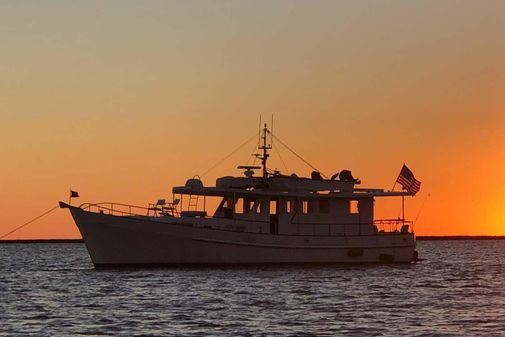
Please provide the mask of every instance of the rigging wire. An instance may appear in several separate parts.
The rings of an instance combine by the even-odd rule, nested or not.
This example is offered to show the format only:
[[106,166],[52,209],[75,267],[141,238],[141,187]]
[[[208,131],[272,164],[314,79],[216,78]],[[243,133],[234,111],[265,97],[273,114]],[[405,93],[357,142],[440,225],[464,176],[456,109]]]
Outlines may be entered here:
[[289,170],[285,162],[282,157],[280,152],[277,147],[273,147],[280,159],[286,171],[286,174],[289,174]]
[[9,232],[5,234],[0,237],[0,240],[21,229],[39,219],[59,208],[59,206],[55,206],[55,207],[34,218],[31,220],[17,227]]
[[[258,132],[258,137],[257,148],[258,150],[261,144],[261,140],[262,122],[262,117],[260,113],[259,119]],[[252,166],[255,166],[258,158],[257,150],[252,152],[254,157]],[[257,153],[254,153],[255,152]]]
[[200,177],[203,177],[233,155],[250,142],[255,138],[257,137],[257,136],[256,132],[253,136],[248,139],[243,143],[235,149],[229,154],[223,158],[204,172],[205,173],[200,174]]
[[307,161],[288,146],[284,143],[276,136],[272,133],[271,132],[272,137],[298,158],[310,167],[321,174],[324,178],[328,179],[328,177],[323,173]]
[[250,163],[252,158],[254,158],[252,166],[256,166],[255,165],[257,158],[256,154],[255,153],[257,148],[259,148],[260,144],[260,140],[258,137],[258,141],[255,145],[255,146],[251,152],[249,158],[247,162],[247,166]]
[[274,148],[273,147],[273,138],[274,122],[274,115],[272,114],[271,118],[271,122],[270,129],[271,127],[270,133],[271,137],[270,142],[270,147]]
[[423,202],[420,209],[419,210],[413,223],[413,227],[417,222],[417,221],[423,210],[426,203],[430,197],[430,193],[428,193]]

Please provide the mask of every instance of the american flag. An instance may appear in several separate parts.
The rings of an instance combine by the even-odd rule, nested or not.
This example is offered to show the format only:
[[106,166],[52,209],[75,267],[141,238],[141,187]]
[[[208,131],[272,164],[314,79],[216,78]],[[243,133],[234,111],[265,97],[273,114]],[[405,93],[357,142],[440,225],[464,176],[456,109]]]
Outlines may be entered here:
[[419,192],[421,183],[420,181],[416,180],[411,170],[404,164],[398,177],[396,181],[398,183],[402,185],[402,187],[410,193],[415,194]]

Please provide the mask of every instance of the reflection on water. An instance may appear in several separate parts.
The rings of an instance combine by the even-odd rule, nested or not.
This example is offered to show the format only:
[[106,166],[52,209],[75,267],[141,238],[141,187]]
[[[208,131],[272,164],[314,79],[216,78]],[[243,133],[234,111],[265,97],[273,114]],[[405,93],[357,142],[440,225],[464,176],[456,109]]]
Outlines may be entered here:
[[432,241],[418,243],[419,256],[428,259],[416,265],[345,267],[340,266],[220,268],[101,270],[94,270],[83,244],[18,244],[0,245],[0,335],[13,336],[109,335],[118,336],[198,336],[211,335],[240,336],[275,335],[289,336],[382,335],[391,336],[470,335],[500,336],[505,334],[505,241]]

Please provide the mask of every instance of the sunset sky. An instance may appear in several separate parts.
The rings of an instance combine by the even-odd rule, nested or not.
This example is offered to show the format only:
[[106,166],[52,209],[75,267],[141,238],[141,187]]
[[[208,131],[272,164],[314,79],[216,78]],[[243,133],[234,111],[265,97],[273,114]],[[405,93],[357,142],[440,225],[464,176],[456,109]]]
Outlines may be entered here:
[[[426,201],[415,227],[417,235],[505,235],[505,1],[48,1],[0,1],[0,236],[68,198],[70,187],[82,195],[75,203],[109,201],[146,205],[160,198],[171,198],[171,188],[206,170],[257,132],[259,115],[268,120],[275,114],[275,134],[328,176],[345,168],[363,181],[363,186],[390,189],[405,162],[422,182],[421,191],[415,198],[407,198],[407,217],[414,219]],[[76,238],[80,236],[67,210],[59,210],[5,239],[36,238]],[[213,185],[216,177],[240,173],[235,167],[248,161],[254,146],[253,142],[203,177],[204,184]],[[278,148],[290,172],[309,177],[311,170],[283,148]],[[379,215],[398,217],[400,199],[377,204]],[[274,150],[270,167],[286,171]]]

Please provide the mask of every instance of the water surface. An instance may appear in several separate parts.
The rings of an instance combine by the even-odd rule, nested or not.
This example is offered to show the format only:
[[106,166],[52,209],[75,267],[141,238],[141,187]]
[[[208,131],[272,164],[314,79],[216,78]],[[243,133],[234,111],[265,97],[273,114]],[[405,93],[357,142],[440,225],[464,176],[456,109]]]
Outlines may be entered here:
[[427,336],[437,335],[454,336],[505,336],[505,241],[424,241],[417,243],[420,256],[428,260],[414,265],[342,266],[309,266],[230,268],[130,269],[94,270],[84,244],[0,244],[0,335],[7,336],[225,336]]

